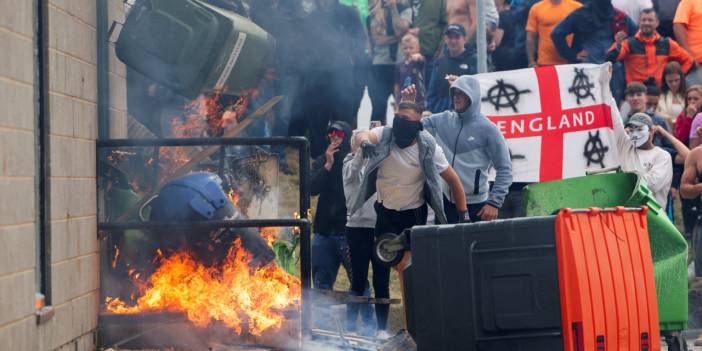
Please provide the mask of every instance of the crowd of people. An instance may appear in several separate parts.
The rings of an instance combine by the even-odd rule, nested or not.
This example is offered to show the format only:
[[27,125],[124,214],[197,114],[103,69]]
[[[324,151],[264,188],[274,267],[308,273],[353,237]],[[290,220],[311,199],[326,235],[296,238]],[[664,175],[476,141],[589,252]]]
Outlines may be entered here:
[[[477,74],[476,21],[485,20],[489,71],[496,71],[563,64],[612,62],[611,90],[617,106],[613,109],[614,131],[622,169],[640,174],[661,206],[672,212],[672,201],[681,200],[685,237],[692,236],[702,193],[702,149],[698,148],[702,131],[702,68],[702,1],[686,0],[484,0],[485,18],[477,18],[475,0],[216,0],[255,21],[276,38],[277,48],[271,68],[273,78],[269,93],[286,97],[277,109],[275,121],[265,136],[307,136],[311,144],[313,195],[319,195],[314,219],[313,282],[318,289],[332,289],[341,265],[346,269],[353,295],[389,298],[390,270],[371,259],[372,244],[379,233],[398,233],[417,224],[485,221],[524,216],[520,190],[528,184],[513,182],[510,152],[502,133],[480,110],[480,85],[471,75]],[[388,304],[375,305],[375,319],[367,306],[349,304],[347,311],[347,330],[387,338]],[[358,130],[357,115],[366,87],[372,106],[372,130]],[[385,121],[391,96],[395,102],[392,127]],[[495,181],[488,182],[489,170],[495,169]],[[697,265],[698,275],[702,277],[702,265]],[[374,272],[369,283],[369,264]]]
[[[367,7],[359,7],[359,1],[348,1],[348,5],[323,0],[308,2],[319,9],[332,5],[331,14],[354,13],[358,23],[325,21],[326,31],[345,38],[319,52],[329,53],[312,65],[317,69],[328,67],[316,76],[306,76],[291,101],[289,135],[306,135],[312,139],[312,193],[319,196],[314,222],[313,257],[313,281],[317,288],[332,289],[341,264],[347,270],[353,295],[388,299],[390,270],[371,258],[374,240],[382,233],[400,233],[411,226],[429,223],[462,223],[524,216],[520,190],[527,184],[513,183],[510,153],[503,135],[480,111],[480,85],[472,76],[477,73],[475,1],[429,0],[423,1],[387,0],[367,1]],[[610,85],[617,106],[613,109],[614,132],[622,170],[638,173],[646,182],[658,202],[672,214],[672,202],[680,198],[686,237],[692,235],[702,192],[698,177],[702,172],[702,153],[698,147],[702,133],[702,87],[696,63],[702,58],[702,5],[691,1],[627,1],[593,0],[583,3],[572,0],[486,0],[486,23],[490,70],[505,70],[572,63],[614,63]],[[348,304],[346,331],[387,338],[388,304],[377,304],[374,318],[365,305]],[[355,116],[365,86],[372,104],[372,130],[358,130]],[[395,102],[392,128],[386,125],[387,102],[392,95]],[[489,169],[495,169],[494,181],[488,182]],[[368,9],[367,18],[355,9]],[[305,123],[305,128],[292,128],[297,123]],[[369,265],[374,273],[369,282]],[[348,45],[341,51],[338,42]],[[351,99],[342,105],[338,99]]]

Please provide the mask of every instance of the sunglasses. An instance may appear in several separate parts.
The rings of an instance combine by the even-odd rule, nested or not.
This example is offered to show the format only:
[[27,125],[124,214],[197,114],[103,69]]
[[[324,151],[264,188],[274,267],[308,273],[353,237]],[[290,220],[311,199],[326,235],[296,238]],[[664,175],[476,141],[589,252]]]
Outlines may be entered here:
[[407,116],[408,115],[399,114],[395,114],[395,118],[400,118],[408,120],[411,120],[411,117]]
[[334,129],[332,129],[328,132],[327,136],[330,138],[339,138],[343,139],[344,138],[346,134],[342,131]]

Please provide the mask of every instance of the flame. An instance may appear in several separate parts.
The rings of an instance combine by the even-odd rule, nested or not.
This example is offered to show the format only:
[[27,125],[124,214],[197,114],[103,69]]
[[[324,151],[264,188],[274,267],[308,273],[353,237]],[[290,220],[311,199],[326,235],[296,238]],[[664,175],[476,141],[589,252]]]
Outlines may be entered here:
[[116,268],[117,262],[120,254],[120,250],[118,246],[116,245],[114,246],[115,250],[115,254],[112,260],[112,268]]
[[273,244],[278,238],[281,228],[279,227],[263,227],[259,229],[259,232],[262,238],[266,240],[269,245],[270,246],[274,245]]
[[240,195],[233,190],[230,190],[227,194],[230,200],[234,206],[238,208],[239,201],[240,199]]
[[243,249],[238,238],[229,249],[226,259],[217,267],[207,267],[196,261],[189,252],[182,250],[160,260],[160,265],[149,279],[148,287],[133,306],[129,306],[124,302],[115,298],[106,298],[106,307],[108,311],[121,314],[162,311],[183,312],[191,322],[198,326],[205,327],[213,320],[220,321],[240,335],[244,329],[252,335],[260,336],[265,331],[279,328],[285,320],[282,310],[294,307],[299,308],[301,297],[301,287],[299,279],[286,273],[273,262],[265,266],[254,269],[248,268],[253,256]]
[[[251,100],[257,96],[258,92],[254,89],[242,91],[234,104],[230,106],[225,106],[220,103],[224,90],[216,90],[212,92],[200,95],[194,100],[186,105],[184,113],[171,121],[171,130],[174,138],[220,137],[224,135],[227,129],[237,124],[242,120]],[[179,147],[160,148],[159,161],[161,169],[161,181],[165,179],[177,169],[186,164],[192,158],[187,148]]]

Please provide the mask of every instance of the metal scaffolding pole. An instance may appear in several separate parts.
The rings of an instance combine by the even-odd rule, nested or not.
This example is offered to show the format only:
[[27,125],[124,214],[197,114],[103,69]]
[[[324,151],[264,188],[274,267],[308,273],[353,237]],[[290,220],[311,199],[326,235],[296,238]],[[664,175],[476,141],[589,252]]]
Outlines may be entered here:
[[477,10],[477,14],[476,19],[477,23],[476,32],[477,58],[477,65],[478,73],[483,73],[487,72],[487,47],[486,38],[485,15],[485,7],[484,0],[476,0]]

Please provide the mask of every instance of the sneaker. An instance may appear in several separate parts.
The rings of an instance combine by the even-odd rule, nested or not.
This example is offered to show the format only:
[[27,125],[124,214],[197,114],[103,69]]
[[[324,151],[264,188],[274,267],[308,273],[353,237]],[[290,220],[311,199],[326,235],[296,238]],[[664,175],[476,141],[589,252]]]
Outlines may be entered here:
[[390,335],[384,330],[379,330],[376,335],[376,339],[381,340],[386,340],[390,338]]

